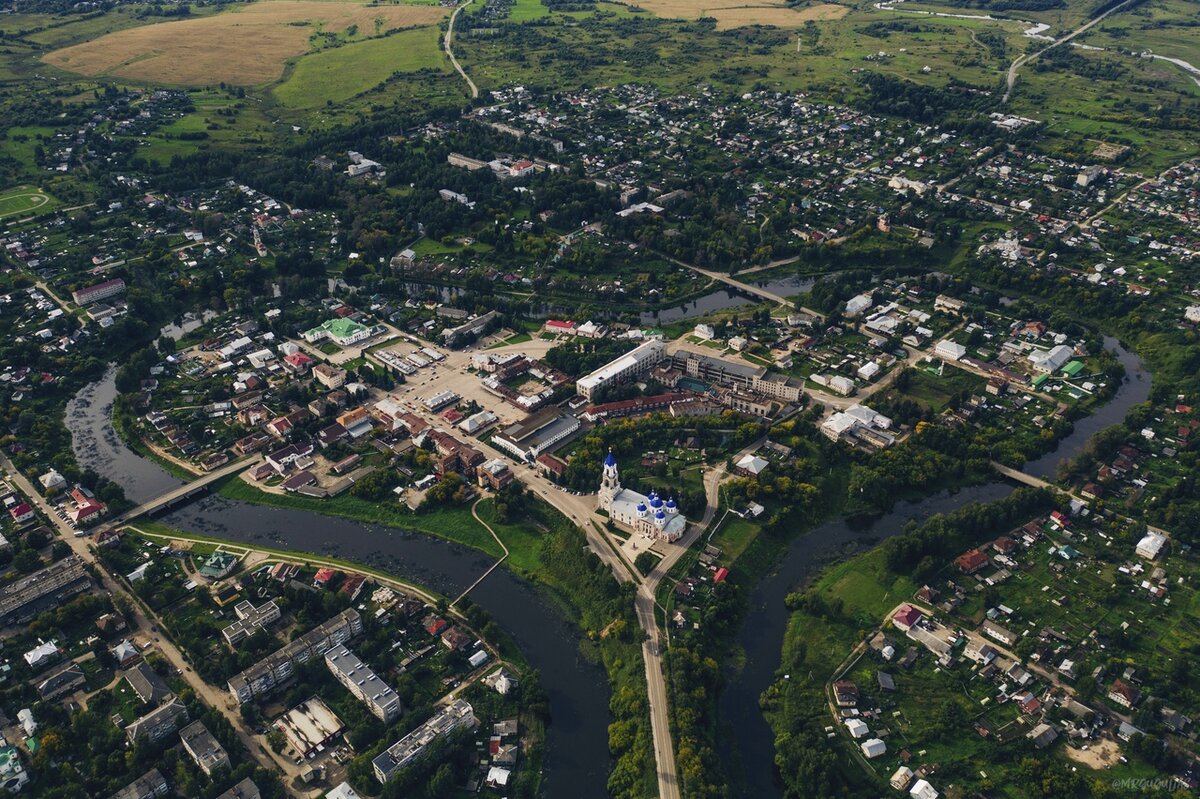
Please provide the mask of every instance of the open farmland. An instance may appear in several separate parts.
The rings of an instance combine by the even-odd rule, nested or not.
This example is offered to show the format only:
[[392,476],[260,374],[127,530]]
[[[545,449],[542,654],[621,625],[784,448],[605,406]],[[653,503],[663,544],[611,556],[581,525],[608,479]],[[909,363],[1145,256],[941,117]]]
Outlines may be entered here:
[[414,29],[375,39],[359,42],[313,54],[299,60],[286,80],[274,90],[275,97],[285,105],[294,108],[317,108],[329,102],[342,102],[387,80],[394,74],[430,69],[446,72],[449,68],[439,47],[437,30]]
[[431,24],[444,16],[443,8],[428,6],[396,6],[370,7],[355,3],[320,0],[261,0],[245,7],[204,18],[167,22],[115,32],[91,41],[49,53],[44,60],[51,65],[86,75],[110,75],[171,85],[206,85],[223,81],[235,85],[257,85],[280,79],[286,61],[311,49],[310,38],[314,33],[335,34],[345,31],[358,35],[377,35],[393,29]]
[[695,19],[707,17],[716,19],[718,31],[753,25],[768,25],[780,27],[798,27],[811,20],[831,20],[841,18],[849,11],[848,7],[830,3],[820,4],[798,9],[790,8],[782,2],[765,2],[757,4],[735,4],[718,0],[711,6],[699,5],[691,0],[639,0],[636,5],[660,17],[669,18]]

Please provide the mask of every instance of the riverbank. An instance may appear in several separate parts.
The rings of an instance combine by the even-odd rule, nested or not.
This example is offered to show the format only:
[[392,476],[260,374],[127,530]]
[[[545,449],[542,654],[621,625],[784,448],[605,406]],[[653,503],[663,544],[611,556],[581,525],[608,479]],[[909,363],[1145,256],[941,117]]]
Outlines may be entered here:
[[[952,512],[968,504],[994,502],[1014,492],[1015,484],[997,480],[953,490],[942,490],[915,501],[902,501],[886,514],[856,520],[838,519],[822,524],[788,545],[785,553],[753,588],[747,616],[755,621],[743,625],[737,635],[735,670],[727,669],[726,685],[718,701],[721,733],[736,744],[723,750],[726,769],[744,794],[771,799],[784,795],[777,776],[776,757],[812,750],[824,758],[830,752],[821,733],[807,738],[783,725],[773,729],[759,709],[759,701],[791,661],[785,661],[782,643],[791,629],[790,640],[802,641],[811,636],[816,643],[829,632],[820,620],[797,621],[795,629],[784,599],[798,586],[808,584],[831,563],[874,548],[883,541],[902,532],[907,522],[924,520],[935,514]],[[1146,399],[1150,391],[1150,379],[1138,357],[1109,338],[1104,343],[1113,348],[1127,375],[1115,397],[1087,417],[1076,422],[1071,433],[1050,452],[1025,465],[1025,471],[1036,476],[1052,475],[1057,464],[1081,451],[1096,432],[1123,419],[1130,408]],[[814,776],[822,769],[814,754]],[[823,768],[832,769],[836,759],[825,762]]]
[[[485,611],[496,628],[509,636],[531,668],[539,673],[553,719],[547,736],[543,785],[545,795],[595,799],[609,796],[607,782],[615,761],[610,757],[608,726],[618,708],[626,729],[650,728],[637,696],[645,693],[639,647],[618,637],[590,640],[619,616],[618,610],[632,604],[616,600],[617,585],[586,552],[581,533],[564,541],[514,517],[496,528],[500,535],[518,542],[512,569],[497,569],[471,591],[468,602]],[[447,537],[300,509],[293,503],[283,506],[236,501],[218,493],[203,498],[156,520],[167,527],[209,540],[305,554],[406,580],[442,597],[456,597],[494,564],[499,550],[494,539],[464,511],[462,519],[484,547],[468,546]],[[79,463],[111,477],[136,501],[143,501],[180,485],[180,481],[126,447],[112,428],[111,411],[115,393],[112,373],[83,389],[72,402],[67,421]],[[517,577],[515,572],[533,567],[532,547],[522,547],[512,528],[524,528],[526,542],[538,541],[561,557],[561,564],[545,567],[545,574],[558,570],[560,590]],[[626,758],[622,773],[633,775],[634,797],[652,794],[653,764],[645,748]],[[588,572],[598,574],[615,598],[606,602],[584,589]],[[457,520],[445,519],[442,532],[458,534]],[[610,680],[618,687],[622,702],[611,701]],[[410,528],[413,516],[399,520]],[[498,631],[484,633],[496,640]]]

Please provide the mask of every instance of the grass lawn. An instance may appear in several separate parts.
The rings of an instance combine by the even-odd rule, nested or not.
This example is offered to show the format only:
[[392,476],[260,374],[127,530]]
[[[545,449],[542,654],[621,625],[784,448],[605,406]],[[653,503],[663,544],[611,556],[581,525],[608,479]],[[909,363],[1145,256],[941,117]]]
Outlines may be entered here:
[[941,377],[920,368],[912,370],[912,378],[904,394],[938,412],[942,411],[954,395],[965,390],[975,393],[981,392],[986,381],[980,377],[951,367],[946,369]]
[[333,498],[323,499],[294,495],[285,496],[261,491],[235,476],[221,485],[220,494],[230,499],[301,510],[346,518],[362,522],[422,532],[472,547],[497,558],[504,554],[486,529],[472,518],[469,507],[440,509],[417,514],[397,502],[378,502],[361,499],[348,493]]
[[397,73],[409,73],[427,69],[446,72],[449,66],[439,47],[438,28],[422,27],[401,31],[392,35],[353,43],[302,57],[297,61],[285,81],[273,90],[276,99],[285,106],[296,109],[309,109],[345,101],[386,81]]
[[712,538],[711,543],[722,550],[722,563],[734,563],[757,537],[761,530],[761,526],[754,522],[731,515]]
[[520,333],[509,338],[490,345],[485,349],[491,349],[528,342],[532,340],[532,336],[528,333]]
[[534,518],[523,520],[519,523],[501,522],[496,517],[494,500],[488,499],[480,503],[478,507],[479,516],[492,526],[509,550],[509,557],[506,563],[508,567],[522,576],[531,577],[542,571],[540,556],[543,534],[547,525],[555,522],[550,516],[555,512],[538,500],[535,507]]
[[539,0],[515,0],[508,16],[508,20],[512,22],[526,22],[544,17],[550,13],[548,7]]

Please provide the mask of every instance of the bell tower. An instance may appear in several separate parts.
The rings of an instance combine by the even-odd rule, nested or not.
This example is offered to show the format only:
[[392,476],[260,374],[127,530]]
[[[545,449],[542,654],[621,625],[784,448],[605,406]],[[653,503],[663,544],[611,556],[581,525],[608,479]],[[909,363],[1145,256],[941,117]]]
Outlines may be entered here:
[[617,464],[615,457],[610,449],[604,462],[601,484],[598,494],[598,508],[610,511],[614,499],[622,490],[619,479]]

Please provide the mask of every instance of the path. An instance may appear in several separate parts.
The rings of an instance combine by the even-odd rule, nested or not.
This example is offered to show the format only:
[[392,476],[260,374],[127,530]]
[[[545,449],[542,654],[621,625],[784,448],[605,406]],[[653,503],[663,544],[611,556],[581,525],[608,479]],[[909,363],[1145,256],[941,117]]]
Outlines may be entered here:
[[472,0],[465,0],[461,5],[456,6],[450,18],[447,30],[444,37],[443,44],[444,49],[455,69],[466,82],[470,90],[472,99],[478,98],[479,91],[475,83],[467,74],[454,55],[452,47],[454,28],[457,17],[463,8],[471,4]]
[[509,550],[491,526],[478,515],[477,508],[484,498],[480,497],[472,504],[471,511],[472,517],[489,532],[503,551],[502,556],[478,578],[450,603],[449,607],[453,608],[509,557]]
[[1071,32],[1054,40],[1046,47],[1032,53],[1023,54],[1014,60],[1008,71],[1006,81],[1006,90],[1001,101],[1002,105],[1007,104],[1015,86],[1018,70],[1025,64],[1037,58],[1050,50],[1070,41],[1082,34],[1112,14],[1120,10],[1133,0],[1124,0],[1122,2]]
[[[62,299],[53,292],[43,279],[35,279],[34,283],[35,287],[48,297],[67,315],[74,315],[74,313]],[[79,319],[81,328],[86,328],[89,320],[85,314],[80,314],[77,318]]]
[[[662,653],[664,649],[657,620],[656,590],[659,584],[679,559],[709,527],[719,508],[719,487],[726,474],[725,463],[705,474],[706,510],[700,521],[692,525],[684,537],[667,552],[647,575],[640,580],[635,598],[635,610],[639,623],[647,637],[643,644],[643,657],[646,676],[653,742],[656,760],[660,799],[678,799],[681,795],[670,727],[670,702],[662,666]],[[735,460],[758,449],[766,437],[746,447],[734,456]]]

